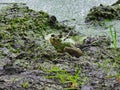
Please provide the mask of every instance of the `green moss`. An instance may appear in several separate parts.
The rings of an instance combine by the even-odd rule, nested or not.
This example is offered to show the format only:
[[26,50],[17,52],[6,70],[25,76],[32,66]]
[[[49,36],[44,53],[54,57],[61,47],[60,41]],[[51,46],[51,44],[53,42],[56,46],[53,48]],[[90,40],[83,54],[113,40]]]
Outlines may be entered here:
[[21,84],[23,88],[27,88],[26,89],[30,87],[29,82],[27,81],[25,82],[24,82]]
[[78,74],[80,74],[80,70],[82,69],[78,68],[78,65],[76,68],[76,72],[73,74],[68,73],[66,70],[63,70],[56,66],[54,66],[49,70],[48,69],[47,73],[53,73],[54,71],[55,75],[53,76],[47,76],[47,78],[52,78],[50,79],[58,78],[62,83],[63,84],[70,84],[71,82],[71,86],[67,86],[69,87],[67,89],[65,88],[67,90],[76,90],[79,85],[84,85],[85,84],[87,79],[89,78],[87,77],[83,77]]
[[[47,13],[43,11],[41,11],[37,12],[33,10],[28,8],[27,6],[23,5],[13,5],[11,6],[10,6],[5,9],[0,11],[0,28],[1,26],[0,33],[0,41],[1,39],[0,46],[2,48],[7,48],[10,53],[15,55],[16,57],[16,59],[27,60],[32,60],[35,62],[39,61],[40,58],[45,60],[47,59],[52,60],[57,57],[56,52],[55,54],[53,53],[54,51],[53,47],[51,46],[49,42],[45,40],[45,35],[50,33],[53,32],[59,32],[68,27],[64,25],[60,25],[57,21],[51,26],[50,21],[51,16]],[[60,46],[60,48],[64,48],[64,44],[63,46]],[[23,53],[25,53],[25,56],[22,57]],[[48,50],[50,50],[49,52],[48,54]],[[26,66],[29,67],[29,66],[30,65]]]

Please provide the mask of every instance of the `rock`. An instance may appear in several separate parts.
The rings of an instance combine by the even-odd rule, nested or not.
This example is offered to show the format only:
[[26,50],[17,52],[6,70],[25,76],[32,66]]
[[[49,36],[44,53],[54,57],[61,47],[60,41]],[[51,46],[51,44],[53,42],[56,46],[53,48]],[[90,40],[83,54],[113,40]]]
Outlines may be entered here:
[[50,26],[53,26],[58,22],[56,17],[54,16],[50,16],[49,19]]
[[14,74],[18,74],[24,71],[24,69],[18,66],[16,66],[11,63],[7,63],[7,64],[3,66],[4,72],[4,73],[9,75]]
[[85,85],[87,86],[83,86],[81,90],[93,90],[93,87],[91,86]]
[[86,23],[90,22],[95,24],[96,22],[103,21],[107,19],[108,20],[119,19],[120,13],[119,14],[120,10],[120,9],[117,8],[120,8],[120,6],[114,6],[106,5],[108,6],[100,4],[99,6],[94,6],[94,7],[90,9],[89,14],[88,12],[86,19],[85,17],[85,21]]
[[116,1],[116,2],[112,4],[112,6],[119,5],[120,4],[120,0]]
[[64,48],[64,52],[66,52],[70,54],[72,56],[79,57],[84,54],[83,53],[79,48],[66,47]]

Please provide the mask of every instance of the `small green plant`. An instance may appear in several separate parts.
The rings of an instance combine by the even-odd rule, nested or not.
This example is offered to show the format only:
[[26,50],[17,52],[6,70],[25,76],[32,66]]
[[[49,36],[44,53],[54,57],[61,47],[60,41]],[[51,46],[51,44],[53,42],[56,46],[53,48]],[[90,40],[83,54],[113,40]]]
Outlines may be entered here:
[[120,58],[119,53],[114,59],[115,62],[119,64],[120,62]]
[[110,33],[113,43],[114,48],[116,49],[117,47],[117,33],[115,29],[115,28],[112,27],[114,26],[110,26]]
[[[119,69],[119,64],[115,61],[116,62],[112,62],[112,59],[105,59],[107,60],[103,61],[103,63],[97,63],[99,67],[100,67],[106,72],[107,76],[107,77],[111,78],[112,77],[116,75],[111,75],[111,72],[115,69],[117,68],[119,71],[118,67]],[[117,72],[119,72],[118,70]]]
[[23,88],[29,88],[30,86],[28,81],[26,81],[21,84]]
[[69,73],[65,70],[61,70],[59,67],[55,66],[50,70],[47,72],[51,73],[55,73],[55,75],[53,76],[47,76],[47,78],[51,78],[55,79],[56,78],[60,80],[63,84],[70,84],[70,86],[66,89],[68,90],[69,89],[73,89],[74,87],[74,89],[78,87],[78,84],[81,85],[85,84],[87,77],[80,77],[79,73],[80,75],[80,70],[77,66],[76,69],[76,71],[74,75]]
[[109,73],[110,69],[111,68],[108,68],[110,61],[111,63],[110,59],[106,59],[108,60],[103,61],[103,63],[97,63],[99,67],[101,67],[105,72]]

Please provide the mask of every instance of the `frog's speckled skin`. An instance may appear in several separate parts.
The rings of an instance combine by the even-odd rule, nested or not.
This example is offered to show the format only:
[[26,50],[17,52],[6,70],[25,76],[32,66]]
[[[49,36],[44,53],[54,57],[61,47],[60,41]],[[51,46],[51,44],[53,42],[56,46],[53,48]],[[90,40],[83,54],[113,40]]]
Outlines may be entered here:
[[60,37],[56,36],[52,37],[50,37],[50,43],[54,46],[58,53],[59,51],[60,53],[64,52],[64,48],[66,47],[70,47],[70,43],[62,43],[62,39],[61,41]]
[[73,56],[78,57],[82,55],[83,54],[81,50],[80,49],[75,47],[76,46],[71,45],[71,43],[67,42],[62,42],[61,38],[58,36],[57,36],[54,35],[50,37],[50,42],[55,48],[57,52],[61,53],[66,52]]

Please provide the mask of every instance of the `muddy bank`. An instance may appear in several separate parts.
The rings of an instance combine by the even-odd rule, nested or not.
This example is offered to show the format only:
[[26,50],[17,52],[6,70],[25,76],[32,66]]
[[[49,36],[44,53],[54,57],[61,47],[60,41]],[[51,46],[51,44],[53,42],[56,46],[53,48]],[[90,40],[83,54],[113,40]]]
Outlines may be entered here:
[[77,46],[77,48],[82,49],[83,55],[79,57],[73,57],[69,54],[67,52],[59,53],[56,50],[50,43],[49,40],[45,39],[45,36],[51,33],[66,35],[72,30],[74,32],[73,28],[63,25],[58,22],[56,17],[42,11],[37,12],[33,10],[28,8],[25,4],[14,4],[10,6],[2,9],[0,15],[0,25],[1,29],[0,30],[0,89],[3,90],[54,90],[73,89],[80,90],[80,89],[84,90],[88,89],[95,90],[116,90],[120,87],[118,82],[119,76],[120,70],[119,72],[120,66],[119,67],[120,61],[120,50],[112,49],[109,48],[111,41],[108,37],[104,36],[92,37],[87,37],[83,42],[83,44]]

